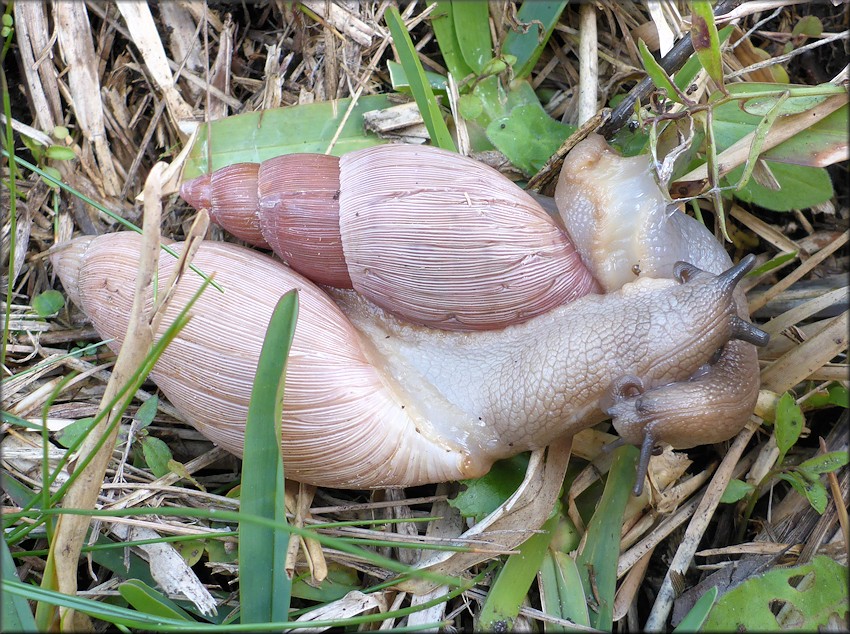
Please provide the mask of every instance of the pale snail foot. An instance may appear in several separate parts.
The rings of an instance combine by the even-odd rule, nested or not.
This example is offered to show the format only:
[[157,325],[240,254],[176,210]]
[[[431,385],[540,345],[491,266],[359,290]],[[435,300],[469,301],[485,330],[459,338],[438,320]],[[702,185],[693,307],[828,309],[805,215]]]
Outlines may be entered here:
[[[641,447],[634,494],[641,495],[651,455],[656,451],[658,443],[667,443],[678,450],[723,441],[736,434],[746,421],[734,413],[728,388],[737,368],[739,356],[734,348],[747,344],[766,346],[768,334],[736,315],[731,315],[724,321],[730,337],[728,343],[718,350],[712,359],[686,380],[648,388],[640,377],[626,374],[614,380],[609,387],[607,397],[601,407],[612,419],[614,426],[624,441]],[[753,267],[754,259],[751,255],[717,277],[721,285],[730,296],[736,284]],[[674,269],[675,278],[683,284],[709,274],[685,262],[677,262]],[[741,386],[741,392],[753,392],[749,397],[754,398],[757,392],[757,380],[755,391],[745,384]]]

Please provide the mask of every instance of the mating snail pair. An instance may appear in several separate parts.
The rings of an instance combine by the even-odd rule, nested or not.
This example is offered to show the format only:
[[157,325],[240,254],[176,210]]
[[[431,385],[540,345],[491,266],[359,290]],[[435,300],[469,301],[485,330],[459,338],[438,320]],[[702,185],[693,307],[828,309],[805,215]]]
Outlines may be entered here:
[[[282,429],[285,471],[288,478],[316,485],[355,488],[406,486],[484,475],[495,460],[540,447],[611,417],[624,440],[642,446],[642,470],[655,443],[666,442],[679,449],[725,440],[741,429],[752,411],[759,390],[755,345],[764,345],[767,336],[747,321],[746,306],[734,286],[752,264],[751,258],[734,268],[722,247],[702,225],[680,213],[671,213],[644,157],[620,158],[598,136],[577,145],[565,161],[556,194],[559,219],[497,172],[468,158],[429,147],[390,145],[373,147],[341,157],[289,155],[262,163],[232,166],[183,186],[187,201],[210,208],[213,219],[244,241],[271,248],[290,265],[233,244],[204,242],[193,261],[226,290],[205,292],[192,310],[193,317],[157,363],[151,378],[188,421],[212,441],[241,456],[248,403],[265,327],[281,294],[299,288],[300,312],[287,370]],[[76,239],[53,252],[52,262],[72,300],[88,315],[97,331],[117,351],[125,335],[140,245],[136,234],[121,233]],[[197,275],[182,278],[162,326],[166,327],[202,282]],[[176,260],[160,258],[160,275],[167,278]]]

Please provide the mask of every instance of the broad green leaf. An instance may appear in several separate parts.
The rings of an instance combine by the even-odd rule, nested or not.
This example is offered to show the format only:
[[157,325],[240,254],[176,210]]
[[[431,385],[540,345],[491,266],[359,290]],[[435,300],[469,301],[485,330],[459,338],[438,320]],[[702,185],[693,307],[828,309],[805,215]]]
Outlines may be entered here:
[[[728,85],[730,94],[739,98],[715,107],[713,113],[714,130],[719,153],[756,129],[762,117],[745,111],[746,104],[758,99],[766,106],[776,101],[781,94],[787,91],[790,95],[783,105],[783,109],[791,107],[795,104],[812,103],[811,98],[819,99],[825,95],[832,95],[837,87],[831,84],[818,86],[805,86],[790,84],[742,83]],[[848,106],[845,105],[808,128],[764,153],[763,158],[773,161],[808,166],[825,166],[833,162],[846,159],[848,144],[847,140]],[[722,95],[716,92],[710,100],[719,99]]]
[[815,37],[819,37],[823,32],[823,25],[820,19],[814,15],[806,15],[801,17],[792,29],[792,36],[802,35],[806,35]]
[[504,55],[490,59],[485,65],[480,74],[483,77],[498,75],[504,72],[516,62],[516,57],[512,55]]
[[487,137],[516,167],[528,174],[536,173],[576,128],[560,123],[550,117],[539,104],[514,107],[508,115],[492,121],[487,127]]
[[19,507],[24,507],[31,503],[34,504],[34,508],[39,508],[37,501],[34,499],[38,496],[31,488],[17,480],[4,470],[0,470],[0,484],[4,493]]
[[638,46],[644,69],[655,85],[658,89],[663,90],[668,98],[681,104],[682,102],[669,76],[655,59],[643,40],[639,38]]
[[[298,291],[292,290],[279,300],[268,325],[253,385],[246,425],[240,508],[240,514],[257,516],[285,524],[284,471],[281,450],[282,405],[284,394],[286,366],[298,315]],[[285,558],[289,537],[288,533],[247,522],[240,522],[239,555],[241,622],[253,624],[287,620],[290,602],[291,582],[285,571]]]
[[453,499],[448,500],[449,504],[460,512],[465,517],[471,517],[478,521],[484,518],[512,495],[522,481],[528,464],[528,454],[521,454],[514,457],[496,462],[488,473],[480,478],[463,482],[466,488]]
[[[734,195],[740,200],[754,203],[771,210],[780,211],[808,208],[829,200],[833,194],[832,183],[828,173],[820,168],[783,164],[766,159],[765,163],[780,185],[780,190],[776,191],[763,186],[752,180]],[[745,112],[737,100],[715,107],[713,114],[713,127],[718,153],[723,151],[737,141],[755,130],[763,118]],[[770,94],[776,96],[787,90],[792,95],[805,96],[828,90],[820,87],[804,87],[782,84],[739,84],[730,86],[730,92],[737,96],[745,95]],[[825,131],[822,139],[832,140],[813,148],[815,157],[820,151],[835,152],[836,148],[846,147],[846,133],[842,133],[840,142],[838,136]],[[734,185],[742,178],[744,167],[739,165],[726,176],[723,185]],[[805,130],[786,143],[805,138],[809,130]],[[826,117],[827,126],[836,125],[837,120]],[[799,158],[796,162],[807,162]],[[764,158],[771,156],[769,151]]]
[[448,0],[437,1],[437,7],[431,15],[431,25],[433,29],[446,67],[459,83],[474,72],[465,61],[460,50],[455,29],[452,3]]
[[211,563],[229,563],[236,562],[238,555],[237,549],[232,547],[222,540],[214,539],[207,539],[204,543],[204,547],[207,554],[208,561]]
[[[5,595],[2,601],[2,623],[4,631],[11,632],[37,632],[38,630],[32,611],[25,597],[13,595]],[[18,581],[18,574],[8,546],[4,540],[2,544],[2,577],[4,581]]]
[[51,188],[57,190],[61,187],[57,183],[62,183],[62,176],[58,169],[52,166],[43,166],[41,169],[48,178],[43,177],[42,175],[41,180],[47,184]]
[[149,435],[142,438],[141,443],[145,460],[146,463],[156,477],[162,477],[170,472],[168,462],[173,459],[172,452],[166,443],[158,438]]
[[190,482],[201,491],[206,491],[205,487],[189,473],[185,465],[177,460],[172,459],[167,462],[167,467],[170,472]]
[[790,448],[795,444],[803,429],[804,419],[801,409],[796,403],[793,394],[786,392],[777,401],[774,428],[774,432],[780,453],[776,464],[781,463]]
[[309,578],[309,574],[293,579],[292,596],[298,598],[321,603],[328,603],[340,599],[349,592],[362,589],[358,572],[352,568],[334,562],[328,561],[328,575],[317,587]]
[[[673,82],[682,92],[687,92],[688,87],[697,75],[702,67],[702,65],[698,57],[694,55],[689,58],[678,72],[673,76]],[[735,26],[729,25],[719,31],[718,36],[720,44],[724,44],[734,30]]]
[[834,384],[828,388],[829,396],[829,401],[831,404],[846,408],[850,407],[850,394],[848,394],[848,390],[844,385],[838,384]]
[[848,454],[845,452],[837,451],[818,455],[805,461],[798,465],[798,469],[804,469],[815,474],[822,474],[835,471],[848,464]]
[[717,587],[713,586],[697,600],[693,607],[677,626],[673,631],[686,633],[700,631],[714,605],[719,592]]
[[100,548],[91,551],[90,555],[94,562],[113,573],[117,577],[121,579],[132,579],[141,581],[151,586],[157,584],[150,572],[150,564],[130,549],[128,554],[128,550],[123,544],[101,534],[96,541],[96,546],[112,546],[108,548]]
[[765,113],[755,129],[747,160],[742,175],[737,184],[736,190],[740,191],[749,180],[758,162],[758,158],[762,151],[763,146],[768,133],[774,122],[779,115],[781,108],[787,100],[789,94],[787,91],[776,99],[771,108]]
[[46,148],[38,141],[26,135],[22,134],[20,138],[24,145],[32,154],[35,161],[39,163],[43,160]]
[[[569,619],[581,626],[590,627],[590,621],[586,599],[582,587],[582,583],[575,559],[564,552],[548,550],[540,567],[540,584],[544,610],[549,615],[564,619]],[[545,630],[547,634],[572,631],[544,621]]]
[[157,411],[159,401],[157,396],[153,396],[149,398],[138,408],[134,418],[142,429],[148,426],[152,423]]
[[[782,212],[809,208],[829,201],[834,195],[832,181],[827,171],[823,168],[784,164],[766,160],[767,165],[779,184],[780,190],[774,190],[764,186],[751,179],[745,187],[735,193],[736,197],[745,202],[753,203],[770,210]],[[724,184],[734,185],[743,175],[743,166],[739,166],[723,179]]]
[[52,145],[45,149],[45,157],[56,160],[72,160],[76,158],[76,155],[72,149],[68,147],[57,145]]
[[787,482],[800,494],[806,498],[814,510],[821,514],[826,510],[827,499],[827,494],[825,486],[818,480],[814,481],[795,471],[785,473],[780,473],[777,477]]
[[518,547],[519,553],[509,556],[492,585],[478,617],[478,627],[486,631],[492,631],[503,626],[512,631],[514,622],[533,582],[536,577],[553,536],[553,532],[558,523],[559,513],[554,513],[541,528],[542,532],[534,534]]
[[712,610],[704,626],[703,632],[720,632],[815,631],[825,629],[831,618],[835,618],[835,624],[840,628],[846,625],[848,597],[848,568],[824,556],[817,556],[810,562],[800,566],[785,568],[777,567],[764,574],[748,579],[722,596]]
[[[347,98],[333,101],[292,106],[242,114],[201,125],[197,138],[189,154],[183,174],[184,181],[214,170],[239,162],[261,162],[269,158],[290,153],[324,153],[335,135],[351,102]],[[337,156],[356,150],[387,142],[374,134],[364,131],[362,116],[363,112],[390,107],[392,103],[387,95],[368,95],[359,98],[330,153]]]
[[134,608],[142,613],[169,619],[176,619],[194,623],[194,619],[175,603],[156,590],[139,580],[131,579],[119,584],[118,590],[122,597]]
[[735,503],[742,499],[754,490],[754,486],[750,484],[737,479],[732,479],[728,484],[720,500],[721,503]]
[[55,437],[58,443],[67,449],[79,442],[81,438],[88,434],[89,430],[93,427],[94,421],[94,417],[87,417],[78,420],[68,425],[59,431]]
[[708,0],[694,0],[691,4],[691,41],[701,64],[711,78],[725,91],[723,76],[722,63],[718,33],[715,25],[712,6]]
[[398,11],[394,6],[390,6],[385,13],[385,21],[391,32],[396,49],[408,80],[411,90],[431,139],[432,145],[451,151],[457,151],[440,109],[408,32]]
[[587,600],[591,606],[590,623],[593,628],[608,631],[612,628],[613,610],[621,529],[624,511],[634,485],[639,450],[632,446],[623,446],[616,449],[602,497],[593,516],[588,524],[585,542],[577,558],[577,565]]
[[489,20],[489,8],[487,0],[464,0],[452,2],[452,9],[455,32],[461,54],[466,63],[475,73],[480,74],[484,71],[485,66],[493,57],[493,51]]
[[484,113],[484,107],[482,102],[480,96],[474,93],[466,93],[468,94],[461,95],[458,101],[458,107],[459,113],[464,119],[471,120],[477,119]]
[[65,305],[65,300],[63,294],[57,290],[49,290],[41,293],[32,298],[31,304],[34,311],[42,318],[46,318],[57,314]]
[[825,389],[821,389],[811,393],[802,405],[805,410],[814,410],[829,407],[836,406],[848,408],[848,391],[842,384],[834,383]]
[[203,541],[198,539],[183,541],[173,543],[173,547],[185,561],[188,566],[193,566],[199,561],[205,550]]
[[845,105],[800,133],[765,152],[762,158],[783,163],[816,167],[825,167],[841,160],[847,160],[848,154],[848,119],[850,119],[850,107]]
[[795,97],[789,97],[789,90],[778,96],[757,97],[744,101],[741,108],[746,112],[753,115],[764,117],[778,106],[776,116],[784,116],[804,112],[813,108],[827,99],[827,95],[818,95]]
[[568,0],[538,0],[533,2],[525,2],[521,4],[517,13],[517,21],[520,26],[511,29],[506,35],[502,43],[501,50],[503,54],[510,54],[517,58],[513,69],[515,78],[525,78],[530,74],[543,51],[560,16],[567,4]]

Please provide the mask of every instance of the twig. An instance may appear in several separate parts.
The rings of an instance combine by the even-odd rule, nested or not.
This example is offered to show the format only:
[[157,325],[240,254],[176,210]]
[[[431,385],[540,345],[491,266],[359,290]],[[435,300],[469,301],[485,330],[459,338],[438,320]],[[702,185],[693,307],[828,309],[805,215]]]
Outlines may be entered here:
[[701,500],[687,529],[684,537],[671,563],[645,626],[645,631],[662,631],[675,598],[674,579],[680,579],[685,573],[712,518],[737,464],[757,426],[751,420],[735,439],[721,463],[705,494]]
[[[624,126],[634,112],[635,104],[639,101],[644,102],[655,88],[651,78],[647,77],[636,85],[612,112],[608,121],[600,128],[599,133],[609,139]],[[668,73],[676,73],[695,51],[689,34],[676,43],[669,53],[661,61],[662,68]],[[715,15],[720,15],[728,13],[735,9],[743,0],[722,0],[715,8]]]
[[794,57],[807,51],[840,39],[846,39],[850,31],[846,30],[840,33],[836,33],[824,38],[796,48],[789,53],[771,58],[727,74],[726,77],[731,79],[763,68],[788,61]]

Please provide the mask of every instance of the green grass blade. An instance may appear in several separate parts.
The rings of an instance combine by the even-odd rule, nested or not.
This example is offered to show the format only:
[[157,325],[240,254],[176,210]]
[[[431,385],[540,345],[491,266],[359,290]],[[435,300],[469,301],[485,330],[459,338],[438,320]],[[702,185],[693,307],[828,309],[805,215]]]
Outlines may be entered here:
[[777,99],[775,103],[764,116],[756,128],[753,139],[743,173],[736,186],[736,190],[740,190],[748,183],[762,151],[763,145],[767,137],[768,132],[779,115],[790,93],[786,91]]
[[[550,549],[546,554],[540,569],[540,577],[541,591],[544,611],[549,615],[564,619],[568,619],[581,626],[590,627],[590,622],[586,600],[582,588],[582,583],[575,560],[568,554]],[[546,634],[569,631],[557,625],[545,623]]]
[[608,632],[612,629],[613,608],[622,520],[625,507],[630,497],[635,478],[638,450],[631,446],[622,446],[616,450],[603,495],[591,520],[588,524],[586,541],[577,559],[577,565],[582,579],[587,601],[592,607],[590,614],[591,626]]
[[437,8],[432,14],[431,24],[447,69],[455,78],[459,82],[468,76],[474,74],[472,70],[463,58],[456,35],[452,3],[448,0],[437,1]]
[[[23,597],[15,595],[8,595],[3,598],[2,605],[2,622],[4,630],[10,632],[34,632],[38,631],[35,620],[27,600]],[[2,547],[2,577],[4,581],[18,581],[16,568],[7,544],[3,540]]]
[[[285,524],[284,475],[281,448],[281,425],[286,363],[295,329],[298,310],[298,294],[291,290],[280,299],[269,323],[259,361],[251,397],[246,427],[240,507],[240,513],[251,514]],[[287,620],[291,591],[291,581],[286,573],[284,563],[289,537],[287,532],[240,522],[239,558],[241,623],[261,623]]]
[[714,605],[719,592],[717,587],[713,586],[697,601],[689,612],[672,632],[695,632],[700,631],[710,612]]
[[[336,133],[351,102],[350,98],[332,101],[299,105],[241,114],[218,120],[202,126],[187,158],[183,173],[183,180],[189,180],[209,171],[239,162],[261,162],[269,158],[291,153],[324,153]],[[331,153],[338,156],[345,153],[387,142],[378,136],[363,130],[363,112],[386,108],[392,105],[388,95],[361,96],[343,126]]]
[[465,0],[452,3],[452,10],[456,35],[460,51],[467,64],[476,74],[481,74],[493,56],[493,50],[489,22],[489,8],[487,0]]
[[[147,377],[166,348],[188,321],[189,312],[197,299],[210,285],[208,280],[203,282],[197,291],[182,309],[172,323],[155,343],[143,360],[141,365],[131,376],[126,383],[110,402],[103,406],[94,418],[92,427],[117,407],[123,413],[135,397],[135,393]],[[90,453],[78,462],[71,476],[50,496],[50,505],[58,503],[78,476],[84,470],[111,433],[111,429],[120,422],[121,416],[117,415]],[[57,464],[44,488],[48,491],[83,441],[82,434],[73,444],[69,445],[68,450]],[[14,543],[22,539],[44,520],[41,517],[39,522],[25,524],[6,534],[7,543]],[[23,509],[27,511],[33,502]]]
[[[10,160],[8,169],[9,209],[9,239],[7,271],[7,286],[5,296],[5,306],[10,307],[12,303],[15,275],[14,271],[17,233],[17,172],[15,161]],[[0,86],[2,86],[2,104],[5,120],[5,134],[3,138],[3,152],[8,156],[14,155],[14,142],[10,96],[4,67],[0,67]],[[7,346],[10,339],[11,310],[7,308],[3,320],[3,339],[0,343],[0,366],[6,367]],[[11,38],[7,38],[4,47],[4,55],[9,42]]]
[[131,579],[120,584],[118,590],[121,596],[134,608],[140,612],[154,616],[182,620],[193,623],[194,621],[189,614],[172,601],[140,580],[136,579]]
[[645,70],[655,86],[659,89],[664,90],[668,98],[677,102],[682,103],[679,93],[669,76],[655,59],[643,40],[639,38],[638,46],[642,62]]
[[513,623],[531,586],[541,566],[559,519],[557,512],[545,522],[540,532],[533,535],[518,547],[519,553],[509,556],[492,586],[479,615],[479,627],[487,632],[505,627],[509,630],[513,630]]
[[514,77],[523,78],[530,74],[543,51],[556,24],[569,0],[538,0],[533,2],[526,2],[521,5],[517,14],[517,21],[523,25],[529,25],[528,29],[523,33],[521,29],[509,31],[505,37],[501,49],[503,54],[513,55],[517,58],[514,67]]
[[[390,80],[394,90],[400,92],[411,93],[410,83],[401,64],[391,60],[387,61],[387,68],[390,75]],[[447,92],[447,77],[431,71],[425,71],[425,75],[428,80],[431,87],[436,93],[445,95]]]
[[431,138],[431,143],[438,147],[452,151],[456,151],[456,147],[444,120],[440,109],[408,32],[396,7],[390,6],[385,13],[385,19],[388,26],[415,100]]

